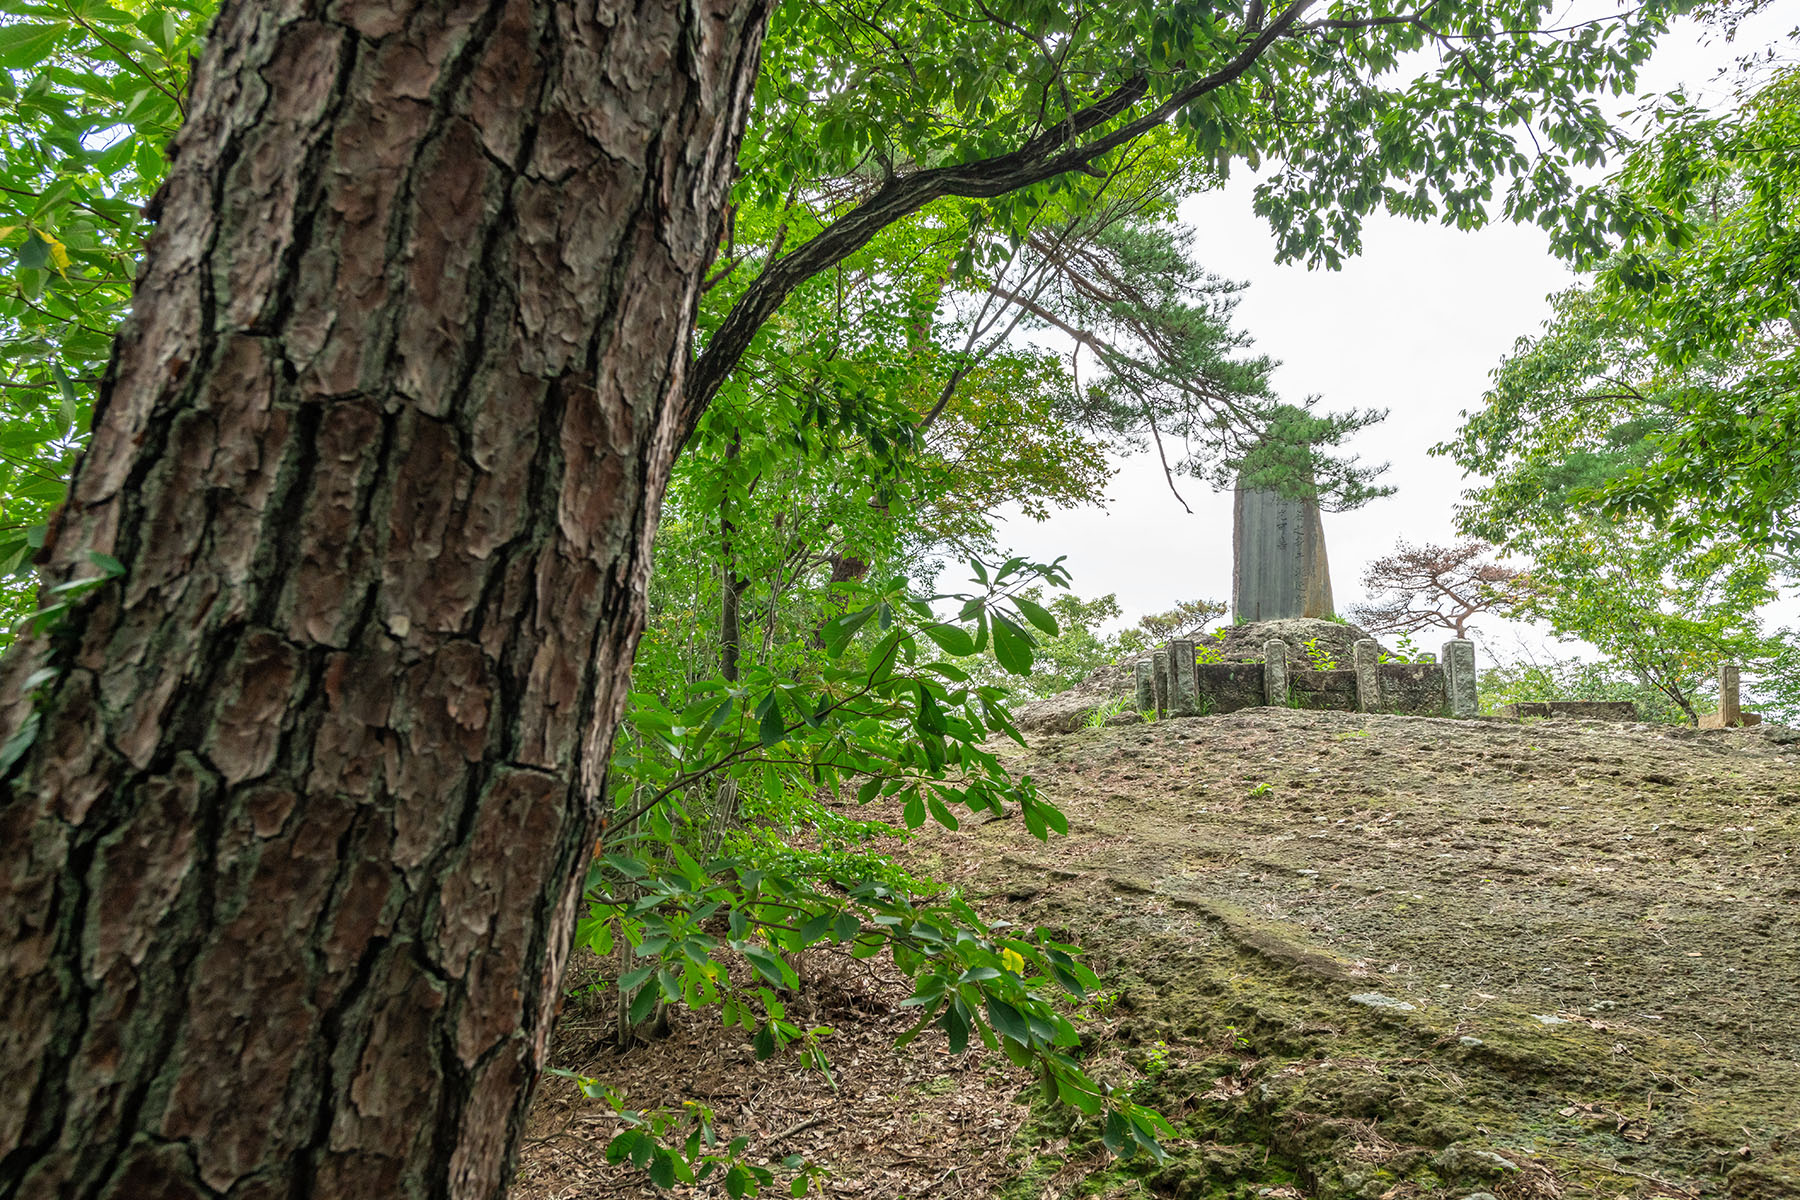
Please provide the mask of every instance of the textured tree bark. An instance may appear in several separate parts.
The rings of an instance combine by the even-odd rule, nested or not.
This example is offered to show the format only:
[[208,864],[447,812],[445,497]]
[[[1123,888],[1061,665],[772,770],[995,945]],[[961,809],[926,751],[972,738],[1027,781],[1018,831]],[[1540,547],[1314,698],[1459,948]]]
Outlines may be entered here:
[[202,63],[142,277],[46,567],[53,582],[96,575],[92,551],[116,556],[128,569],[6,660],[0,742],[36,723],[35,741],[6,773],[0,813],[0,1197],[486,1197],[500,1195],[547,1036],[642,608],[651,539],[679,428],[676,411],[700,281],[715,249],[770,0],[269,0],[227,0]]

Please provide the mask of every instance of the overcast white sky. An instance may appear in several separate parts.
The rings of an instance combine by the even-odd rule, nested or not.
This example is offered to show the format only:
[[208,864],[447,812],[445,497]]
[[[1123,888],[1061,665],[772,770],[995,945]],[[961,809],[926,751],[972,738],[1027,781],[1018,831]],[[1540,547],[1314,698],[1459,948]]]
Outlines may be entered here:
[[[1274,237],[1250,208],[1254,178],[1245,171],[1225,188],[1184,203],[1180,217],[1197,229],[1196,255],[1211,272],[1248,283],[1237,311],[1237,324],[1257,339],[1256,349],[1281,361],[1273,383],[1286,399],[1318,394],[1327,409],[1387,408],[1387,421],[1363,431],[1351,445],[1365,460],[1391,464],[1385,479],[1398,493],[1351,513],[1323,515],[1335,597],[1340,612],[1362,598],[1361,578],[1367,563],[1390,550],[1397,540],[1447,542],[1454,537],[1451,510],[1465,484],[1454,464],[1426,455],[1428,447],[1453,435],[1462,409],[1478,406],[1490,372],[1518,337],[1536,332],[1550,312],[1546,297],[1574,280],[1539,230],[1500,223],[1472,234],[1376,215],[1367,226],[1364,253],[1336,273],[1274,264]],[[1209,597],[1229,603],[1232,571],[1230,493],[1214,493],[1198,480],[1181,483],[1191,516],[1174,500],[1153,455],[1124,460],[1110,487],[1107,506],[1054,514],[1042,523],[1011,513],[998,534],[1001,547],[1037,558],[1067,555],[1077,595],[1115,593],[1128,622],[1188,598]],[[1725,104],[1731,89],[1715,77],[1741,55],[1775,41],[1793,27],[1792,11],[1745,23],[1735,44],[1689,21],[1674,29],[1645,71],[1645,94],[1682,87]],[[1505,657],[1513,657],[1515,635],[1541,646],[1543,636],[1490,621],[1485,640]],[[1791,622],[1800,610],[1790,597],[1776,615]],[[1636,103],[1622,98],[1615,102],[1622,113]]]

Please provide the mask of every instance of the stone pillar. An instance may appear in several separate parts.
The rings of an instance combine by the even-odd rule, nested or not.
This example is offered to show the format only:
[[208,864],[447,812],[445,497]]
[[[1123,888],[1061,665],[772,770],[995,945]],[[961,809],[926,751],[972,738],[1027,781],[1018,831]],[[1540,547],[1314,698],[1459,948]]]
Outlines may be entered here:
[[[1245,487],[1242,471],[1234,496],[1233,541],[1233,617],[1241,622],[1300,617],[1326,617],[1334,611],[1326,549],[1318,502],[1310,496],[1312,486],[1309,470],[1307,480],[1293,480],[1302,494],[1288,495],[1275,488]],[[1245,469],[1255,470],[1250,461],[1259,452],[1253,449]]]
[[1451,717],[1466,718],[1476,716],[1479,710],[1477,687],[1474,642],[1466,639],[1455,639],[1443,644],[1442,657]]
[[1153,664],[1148,660],[1139,660],[1134,665],[1134,678],[1136,690],[1136,709],[1142,713],[1153,713],[1156,709]]
[[1701,714],[1698,725],[1702,728],[1729,728],[1760,723],[1760,715],[1743,713],[1741,706],[1740,681],[1740,668],[1736,663],[1721,663],[1718,669],[1719,707],[1716,713]]
[[1159,718],[1167,714],[1169,710],[1169,656],[1166,649],[1157,649],[1152,654],[1155,708],[1156,714]]
[[1286,642],[1279,640],[1271,640],[1265,644],[1264,670],[1265,700],[1268,705],[1286,707],[1289,700],[1288,648]]
[[1197,688],[1195,668],[1195,644],[1192,640],[1176,639],[1169,643],[1169,667],[1171,680],[1170,695],[1170,706],[1173,713],[1180,716],[1198,716]]
[[1380,706],[1380,686],[1378,669],[1380,650],[1378,643],[1372,639],[1358,639],[1353,646],[1354,666],[1356,677],[1358,712],[1376,712]]

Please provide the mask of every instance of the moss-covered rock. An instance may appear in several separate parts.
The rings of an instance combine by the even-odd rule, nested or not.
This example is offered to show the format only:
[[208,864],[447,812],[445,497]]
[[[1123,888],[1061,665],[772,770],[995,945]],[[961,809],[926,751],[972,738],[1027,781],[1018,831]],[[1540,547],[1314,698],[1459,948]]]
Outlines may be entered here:
[[[1006,824],[928,838],[911,851],[977,898],[1032,891],[1009,915],[1025,923],[1051,923],[1094,951],[1118,1004],[1089,1023],[1085,1049],[1096,1071],[1169,1115],[1178,1129],[1165,1164],[1117,1163],[1072,1137],[1053,1174],[1019,1180],[1008,1196],[1141,1195],[1326,1200],[1699,1196],[1769,1200],[1800,1195],[1800,1034],[1791,1020],[1792,974],[1777,965],[1800,960],[1800,885],[1790,848],[1800,842],[1800,741],[1747,730],[1704,735],[1574,721],[1533,726],[1262,709],[1224,717],[1082,733],[1017,757],[1071,820],[1070,837],[1043,846]],[[1367,993],[1393,997],[1407,1008],[1352,1002]]]

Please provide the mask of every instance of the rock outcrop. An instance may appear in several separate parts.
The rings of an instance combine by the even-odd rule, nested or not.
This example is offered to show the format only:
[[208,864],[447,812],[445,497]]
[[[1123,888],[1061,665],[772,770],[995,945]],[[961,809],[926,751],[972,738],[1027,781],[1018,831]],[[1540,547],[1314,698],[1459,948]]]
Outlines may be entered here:
[[1020,731],[1058,734],[1071,733],[1086,726],[1098,710],[1115,703],[1118,698],[1132,696],[1135,688],[1132,662],[1099,668],[1070,690],[1020,706],[1013,714]]
[[1267,641],[1280,640],[1287,644],[1289,661],[1298,668],[1312,665],[1317,653],[1342,668],[1349,668],[1353,660],[1353,645],[1358,640],[1375,638],[1372,634],[1352,624],[1313,618],[1291,618],[1279,620],[1249,622],[1223,627],[1197,640],[1197,645],[1214,650],[1225,662],[1262,661]]

